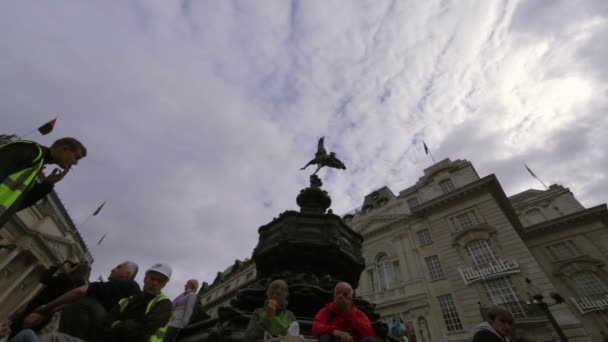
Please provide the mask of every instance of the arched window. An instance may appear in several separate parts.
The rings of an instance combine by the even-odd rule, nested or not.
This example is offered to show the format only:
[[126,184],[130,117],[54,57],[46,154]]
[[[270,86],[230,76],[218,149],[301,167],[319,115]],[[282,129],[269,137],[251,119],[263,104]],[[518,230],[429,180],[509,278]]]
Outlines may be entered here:
[[379,257],[378,256],[377,265],[381,291],[394,288],[398,286],[400,282],[399,265],[398,261],[393,261],[388,258],[388,256],[384,254]]
[[602,279],[599,278],[596,273],[589,271],[581,271],[574,274],[573,278],[577,286],[579,293],[584,296],[594,299],[601,299],[605,297],[608,292],[608,288]]
[[496,258],[487,240],[472,240],[467,246],[468,251],[475,264],[475,265],[483,267],[491,263],[496,262]]
[[527,221],[531,224],[535,224],[546,221],[546,219],[544,215],[540,209],[536,208],[529,210],[526,213],[526,217]]

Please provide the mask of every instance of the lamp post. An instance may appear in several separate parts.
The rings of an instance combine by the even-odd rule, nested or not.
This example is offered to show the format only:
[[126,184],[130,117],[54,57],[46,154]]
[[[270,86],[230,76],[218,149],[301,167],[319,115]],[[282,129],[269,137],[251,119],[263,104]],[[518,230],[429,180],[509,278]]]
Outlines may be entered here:
[[569,342],[563,331],[555,319],[551,312],[549,308],[550,306],[560,304],[565,301],[563,297],[557,293],[553,292],[550,295],[555,302],[554,304],[549,304],[543,301],[543,296],[540,290],[533,285],[530,279],[526,278],[525,282],[526,281],[528,289],[528,295],[531,296],[531,304],[537,305],[544,313],[553,327],[562,342]]

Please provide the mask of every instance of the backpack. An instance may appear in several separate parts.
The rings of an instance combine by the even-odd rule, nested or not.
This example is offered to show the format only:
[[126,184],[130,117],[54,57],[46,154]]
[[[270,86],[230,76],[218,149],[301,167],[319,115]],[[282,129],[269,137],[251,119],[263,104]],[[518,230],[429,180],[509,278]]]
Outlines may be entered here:
[[189,321],[187,325],[190,325],[203,320],[204,316],[203,307],[201,301],[197,298]]

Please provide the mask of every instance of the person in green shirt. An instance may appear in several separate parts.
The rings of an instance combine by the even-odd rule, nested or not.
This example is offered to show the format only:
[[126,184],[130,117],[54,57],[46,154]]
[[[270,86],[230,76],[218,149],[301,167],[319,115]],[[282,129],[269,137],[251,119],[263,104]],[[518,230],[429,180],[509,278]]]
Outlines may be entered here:
[[245,341],[250,342],[260,341],[264,339],[264,332],[266,331],[273,337],[286,336],[289,325],[297,319],[292,312],[286,309],[288,293],[288,284],[283,280],[279,279],[274,281],[270,284],[266,293],[267,297],[264,307],[256,309],[253,313],[245,333]]

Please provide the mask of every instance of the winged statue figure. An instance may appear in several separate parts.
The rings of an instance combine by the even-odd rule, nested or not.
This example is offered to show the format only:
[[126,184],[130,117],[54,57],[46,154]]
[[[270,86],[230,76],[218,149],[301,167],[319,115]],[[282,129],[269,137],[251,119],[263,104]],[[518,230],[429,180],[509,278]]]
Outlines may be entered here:
[[324,146],[324,137],[321,137],[318,142],[317,152],[315,154],[315,158],[310,161],[303,167],[300,169],[303,170],[309,166],[314,164],[318,165],[317,170],[312,174],[315,175],[323,167],[325,166],[338,169],[347,169],[343,162],[339,160],[334,152],[331,152],[328,154]]

